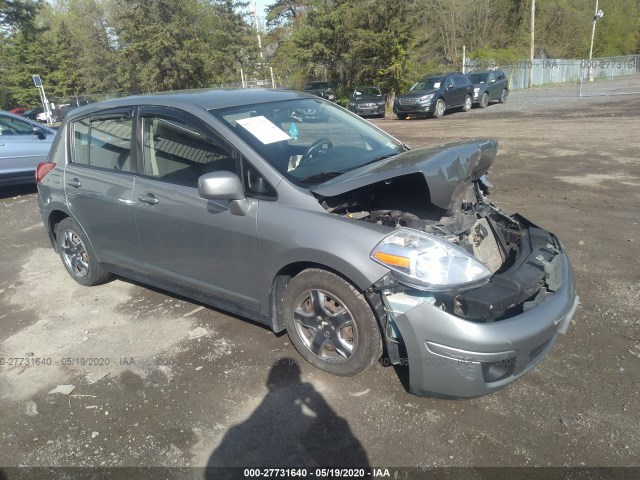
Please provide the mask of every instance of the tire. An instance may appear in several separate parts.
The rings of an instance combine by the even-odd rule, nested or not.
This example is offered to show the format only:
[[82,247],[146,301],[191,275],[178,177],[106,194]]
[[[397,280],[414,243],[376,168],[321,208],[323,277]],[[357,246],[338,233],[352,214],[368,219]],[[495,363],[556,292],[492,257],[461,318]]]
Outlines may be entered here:
[[499,103],[500,103],[504,104],[507,100],[508,96],[508,91],[507,89],[503,89],[500,96]]
[[401,120],[405,120],[408,116],[407,114],[399,113],[396,114],[398,119]]
[[442,117],[444,114],[446,110],[446,104],[443,98],[437,100],[434,110],[433,115],[433,117],[438,118]]
[[379,326],[371,308],[361,293],[351,284],[337,275],[321,269],[309,269],[301,272],[289,282],[282,299],[282,310],[287,331],[291,341],[298,351],[309,363],[326,372],[340,376],[350,376],[363,372],[376,362],[382,356],[382,343]]
[[110,273],[104,270],[101,264],[97,261],[96,256],[86,236],[75,220],[68,217],[58,223],[55,228],[56,241],[58,249],[63,265],[71,277],[78,283],[85,286],[92,286],[101,284],[108,281],[113,277]]
[[479,103],[480,108],[486,108],[489,104],[489,96],[487,92],[484,92],[482,96],[481,100]]
[[467,112],[471,110],[473,102],[471,97],[470,95],[466,95],[465,98],[464,103],[462,107],[462,111]]

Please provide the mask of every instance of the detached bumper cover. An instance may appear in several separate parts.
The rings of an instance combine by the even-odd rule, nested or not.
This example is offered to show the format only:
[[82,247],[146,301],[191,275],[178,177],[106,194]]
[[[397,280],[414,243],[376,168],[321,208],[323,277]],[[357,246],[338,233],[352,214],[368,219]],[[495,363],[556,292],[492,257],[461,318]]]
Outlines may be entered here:
[[410,379],[410,392],[419,395],[434,394],[457,397],[474,397],[488,394],[516,380],[534,367],[553,347],[559,333],[565,333],[578,304],[573,271],[566,255],[558,253],[556,269],[560,285],[558,289],[533,308],[508,319],[495,322],[479,323],[461,319],[434,306],[429,302],[423,301],[400,314],[395,314],[394,323],[401,336],[407,353]]

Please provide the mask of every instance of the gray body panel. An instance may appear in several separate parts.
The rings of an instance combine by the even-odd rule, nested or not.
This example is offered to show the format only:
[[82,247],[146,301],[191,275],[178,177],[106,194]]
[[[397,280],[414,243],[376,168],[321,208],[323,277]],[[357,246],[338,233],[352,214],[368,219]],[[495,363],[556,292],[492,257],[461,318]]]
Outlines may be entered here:
[[[434,393],[458,397],[474,397],[484,395],[513,382],[535,366],[553,346],[561,329],[567,328],[577,304],[576,288],[572,268],[565,254],[560,255],[562,287],[552,296],[536,307],[512,318],[492,323],[474,323],[463,320],[445,312],[425,302],[396,317],[395,322],[400,331],[408,353],[410,376],[410,391],[418,395]],[[505,378],[494,382],[485,382],[481,363],[504,360],[515,357],[515,368],[512,374]],[[450,349],[462,350],[454,359]],[[536,355],[531,359],[530,354],[538,349]],[[450,347],[445,350],[436,346]],[[449,349],[449,355],[443,354]]]
[[459,185],[479,178],[486,173],[494,158],[497,150],[497,142],[493,140],[478,140],[412,150],[375,163],[353,170],[313,188],[313,192],[322,197],[328,197],[342,194],[351,190],[399,176],[419,172],[423,173],[428,185],[432,203],[442,208],[448,209],[455,198],[454,193]]

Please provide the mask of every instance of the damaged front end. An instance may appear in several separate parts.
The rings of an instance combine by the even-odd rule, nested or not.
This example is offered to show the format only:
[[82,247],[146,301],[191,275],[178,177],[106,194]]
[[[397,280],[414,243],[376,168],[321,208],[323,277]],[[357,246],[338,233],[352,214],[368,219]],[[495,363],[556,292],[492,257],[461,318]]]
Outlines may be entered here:
[[[371,259],[387,267],[391,272],[370,290],[369,297],[383,323],[389,360],[399,364],[408,355],[412,392],[417,393],[431,392],[457,396],[482,395],[517,378],[539,361],[552,346],[558,331],[566,330],[577,305],[573,275],[559,239],[518,215],[508,215],[487,199],[488,184],[485,175],[496,154],[497,142],[489,140],[454,144],[428,149],[415,150],[398,155],[380,165],[344,175],[313,189],[327,212],[355,220],[374,223],[392,228],[371,253]],[[448,366],[436,363],[428,369],[424,361],[449,360]]]

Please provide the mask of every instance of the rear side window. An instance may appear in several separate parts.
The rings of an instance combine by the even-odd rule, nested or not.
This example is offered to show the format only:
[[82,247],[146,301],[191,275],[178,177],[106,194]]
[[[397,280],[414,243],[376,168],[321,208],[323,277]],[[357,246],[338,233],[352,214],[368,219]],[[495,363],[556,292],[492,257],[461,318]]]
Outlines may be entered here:
[[34,135],[33,129],[34,127],[29,123],[12,117],[6,116],[0,116],[0,135]]
[[135,173],[136,169],[131,157],[131,144],[133,120],[129,115],[104,118],[88,118],[74,122],[73,127],[73,163],[106,169]]
[[213,140],[191,125],[176,119],[157,116],[144,116],[143,121],[143,144],[144,174],[153,177],[172,183],[196,187],[200,176],[204,174],[222,170],[237,173],[236,161],[230,149],[220,143]]

